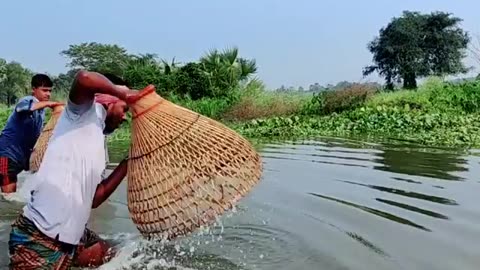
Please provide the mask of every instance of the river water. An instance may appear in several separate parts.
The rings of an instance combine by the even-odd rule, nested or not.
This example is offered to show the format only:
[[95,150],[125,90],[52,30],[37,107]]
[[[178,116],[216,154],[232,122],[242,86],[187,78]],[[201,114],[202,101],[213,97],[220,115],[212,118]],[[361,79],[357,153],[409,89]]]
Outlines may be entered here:
[[[167,244],[143,241],[129,217],[126,201],[126,187],[123,183],[106,204],[94,210],[89,227],[114,243],[120,251],[119,255],[100,269],[293,269],[366,269],[437,269],[477,269],[480,264],[480,206],[478,197],[480,185],[480,154],[476,151],[466,152],[433,148],[426,148],[404,143],[369,143],[353,140],[327,138],[313,141],[271,143],[262,145],[260,151],[263,157],[264,171],[261,183],[231,212],[225,214],[214,227]],[[0,198],[0,268],[5,269],[8,263],[8,241],[9,225],[23,206],[25,186],[17,194]]]

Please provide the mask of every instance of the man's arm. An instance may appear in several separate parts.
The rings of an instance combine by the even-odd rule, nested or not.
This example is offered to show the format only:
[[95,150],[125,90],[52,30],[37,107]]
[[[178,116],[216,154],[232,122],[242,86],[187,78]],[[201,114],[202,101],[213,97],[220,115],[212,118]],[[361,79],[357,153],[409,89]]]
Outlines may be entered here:
[[31,97],[24,97],[17,104],[15,109],[17,113],[28,112],[30,112],[48,107],[52,108],[58,105],[62,105],[62,103],[58,102],[50,101],[34,102],[34,99]]
[[30,109],[30,111],[33,111],[43,109],[48,107],[52,108],[59,105],[64,105],[64,104],[60,102],[48,101],[44,101],[40,102],[37,102],[32,105]]
[[122,87],[114,85],[111,81],[101,74],[96,72],[92,72],[81,70],[76,75],[69,95],[70,101],[78,105],[87,103],[94,99],[95,94],[98,93],[111,95],[117,97],[122,100],[126,101],[129,92]]
[[114,170],[111,174],[98,185],[93,199],[92,208],[96,208],[100,206],[106,199],[108,199],[125,177],[127,173],[128,160],[124,159]]

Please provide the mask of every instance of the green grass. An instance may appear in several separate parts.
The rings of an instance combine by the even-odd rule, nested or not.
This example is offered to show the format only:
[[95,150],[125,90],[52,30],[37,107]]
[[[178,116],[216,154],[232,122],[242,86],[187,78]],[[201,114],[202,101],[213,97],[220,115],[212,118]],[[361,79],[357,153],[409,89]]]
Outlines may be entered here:
[[317,136],[342,136],[346,137],[363,135],[381,138],[392,138],[412,141],[427,145],[438,145],[462,147],[480,146],[480,114],[459,115],[444,113],[425,113],[401,110],[397,108],[390,108],[382,105],[377,108],[364,107],[356,110],[335,115],[319,117],[309,116],[280,117],[254,120],[230,126],[248,138],[311,138]]
[[4,129],[3,128],[5,125],[12,110],[5,105],[0,104],[0,129]]
[[413,109],[424,109],[428,110],[432,108],[431,102],[429,100],[430,94],[431,93],[421,88],[417,91],[405,90],[399,90],[401,91],[387,93],[383,92],[373,96],[370,100],[367,101],[365,105],[370,107],[383,106],[390,106],[405,107]]
[[[286,117],[281,117],[258,119],[230,126],[249,138],[280,137],[299,138],[321,136],[367,136],[392,138],[412,141],[427,145],[437,145],[461,147],[475,147],[480,146],[480,82],[469,82],[457,85],[442,82],[434,78],[429,80],[416,91],[406,90],[395,92],[377,92],[364,100],[360,99],[354,100],[351,96],[363,91],[353,90],[350,98],[343,93],[330,93],[339,96],[334,98],[318,95],[306,107],[307,113]],[[332,112],[325,114],[325,106]],[[327,104],[334,101],[336,104]],[[351,107],[345,106],[351,103]]]
[[253,95],[245,95],[240,98],[238,102],[232,105],[229,109],[225,111],[221,118],[223,120],[229,122],[234,122],[243,121],[261,118],[266,118],[282,116],[292,116],[301,113],[304,105],[311,100],[311,96],[303,94],[291,93],[282,93],[268,92],[264,91]]
[[220,119],[223,114],[226,110],[232,106],[233,100],[222,98],[205,98],[197,100],[193,100],[189,98],[182,99],[176,96],[172,95],[165,98],[172,102],[176,104],[192,110],[208,117],[215,119]]

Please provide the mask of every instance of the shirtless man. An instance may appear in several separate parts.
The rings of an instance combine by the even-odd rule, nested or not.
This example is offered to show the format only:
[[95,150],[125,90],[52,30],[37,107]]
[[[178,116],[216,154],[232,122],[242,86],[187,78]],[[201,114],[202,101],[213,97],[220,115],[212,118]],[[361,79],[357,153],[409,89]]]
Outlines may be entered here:
[[106,179],[102,180],[101,176],[105,166],[104,135],[115,131],[125,119],[128,108],[127,103],[134,100],[138,93],[123,86],[116,85],[104,76],[96,72],[79,71],[76,76],[69,94],[69,100],[54,130],[42,162],[36,174],[32,175],[32,181],[38,181],[31,193],[30,199],[22,213],[12,225],[9,244],[10,264],[11,269],[34,266],[47,269],[69,269],[76,261],[78,266],[98,266],[111,259],[110,246],[86,227],[92,208],[98,207],[113,193],[127,173],[127,159],[124,159]]

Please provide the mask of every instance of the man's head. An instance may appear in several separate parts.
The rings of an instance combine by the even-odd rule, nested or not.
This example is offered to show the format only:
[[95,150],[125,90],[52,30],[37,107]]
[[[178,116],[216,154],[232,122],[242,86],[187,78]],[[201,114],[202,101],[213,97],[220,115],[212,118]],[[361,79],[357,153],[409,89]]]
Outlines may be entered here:
[[[94,101],[102,105],[103,105],[107,112],[107,117],[106,115],[104,134],[106,135],[111,133],[121,125],[126,119],[126,114],[128,110],[128,107],[126,103],[118,98],[110,95],[102,94],[97,94]],[[114,84],[120,87],[125,87],[126,90],[128,90],[128,84],[123,80],[117,76],[110,74],[102,74]]]
[[32,77],[31,84],[33,95],[35,97],[40,101],[49,101],[50,99],[53,83],[51,79],[47,75],[43,74],[37,74]]

